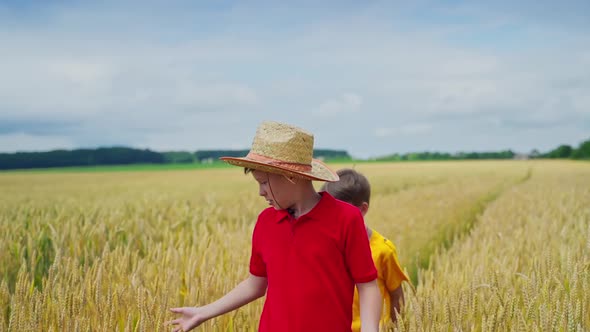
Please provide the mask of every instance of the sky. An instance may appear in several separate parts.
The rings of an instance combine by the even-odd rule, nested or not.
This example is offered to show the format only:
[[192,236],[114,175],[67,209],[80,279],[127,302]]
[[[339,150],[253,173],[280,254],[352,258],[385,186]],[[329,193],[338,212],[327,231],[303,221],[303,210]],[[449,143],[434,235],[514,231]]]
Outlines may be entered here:
[[0,1],[0,152],[127,146],[162,151],[192,151],[208,149],[249,149],[258,123],[268,120],[290,123],[314,133],[316,148],[343,149],[359,159],[419,151],[496,151],[510,149],[516,152],[547,151],[561,144],[576,146],[590,137],[590,0],[461,1],[457,0],[355,1],[103,1]]

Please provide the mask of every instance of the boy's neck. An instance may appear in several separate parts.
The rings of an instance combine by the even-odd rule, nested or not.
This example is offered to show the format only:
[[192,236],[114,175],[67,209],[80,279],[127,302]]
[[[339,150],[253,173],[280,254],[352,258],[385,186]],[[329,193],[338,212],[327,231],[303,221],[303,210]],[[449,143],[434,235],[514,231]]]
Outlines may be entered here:
[[302,189],[298,196],[299,198],[296,203],[291,206],[287,209],[292,216],[296,219],[305,214],[309,212],[318,204],[322,197],[313,187],[310,182],[310,186]]
[[367,226],[365,226],[368,238],[370,239],[372,235],[373,232],[372,229]]

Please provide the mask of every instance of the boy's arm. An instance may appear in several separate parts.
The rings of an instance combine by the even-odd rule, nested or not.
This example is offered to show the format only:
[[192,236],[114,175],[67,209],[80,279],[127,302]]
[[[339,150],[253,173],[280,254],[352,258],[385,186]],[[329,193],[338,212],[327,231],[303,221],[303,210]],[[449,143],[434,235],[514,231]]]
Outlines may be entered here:
[[399,315],[401,308],[402,303],[403,305],[404,298],[402,286],[401,285],[393,291],[389,291],[390,299],[390,311],[391,321],[396,322],[397,320],[396,311]]
[[361,322],[361,331],[366,332],[379,332],[379,323],[382,310],[382,305],[383,299],[376,280],[364,283],[356,283],[359,295],[360,314]]
[[265,295],[267,287],[267,277],[260,277],[250,274],[248,278],[243,281],[232,290],[216,301],[201,307],[193,307],[171,308],[172,313],[181,314],[181,317],[166,322],[165,325],[175,325],[174,332],[183,331],[188,331],[198,326],[204,322],[210,319],[236,309],[256,299]]

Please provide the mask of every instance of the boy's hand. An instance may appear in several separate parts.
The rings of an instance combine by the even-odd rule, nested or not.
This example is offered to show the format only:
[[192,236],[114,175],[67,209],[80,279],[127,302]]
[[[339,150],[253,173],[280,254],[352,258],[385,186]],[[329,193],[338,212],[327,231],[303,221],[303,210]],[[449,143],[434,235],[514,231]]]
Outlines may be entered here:
[[176,319],[165,322],[164,325],[173,325],[174,327],[173,332],[188,331],[198,326],[203,323],[206,319],[202,312],[201,307],[182,307],[178,308],[171,308],[170,311],[177,314],[181,314],[181,317]]
[[189,331],[210,319],[236,309],[260,297],[264,296],[266,291],[268,282],[266,277],[261,277],[250,274],[248,278],[243,281],[232,290],[221,298],[214,302],[200,307],[189,307],[171,308],[170,311],[176,314],[180,314],[180,318],[168,321],[163,325],[170,325],[174,326],[173,332]]

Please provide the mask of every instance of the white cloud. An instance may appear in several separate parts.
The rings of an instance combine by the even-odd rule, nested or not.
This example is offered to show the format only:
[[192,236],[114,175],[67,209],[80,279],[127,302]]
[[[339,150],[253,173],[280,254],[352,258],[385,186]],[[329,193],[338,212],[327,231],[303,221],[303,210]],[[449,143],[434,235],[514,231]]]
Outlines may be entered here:
[[74,84],[85,85],[92,84],[112,77],[112,69],[105,63],[82,61],[75,59],[70,60],[61,59],[51,62],[47,64],[48,74],[49,74],[58,78],[62,78]]
[[380,137],[387,137],[399,135],[417,135],[427,133],[433,130],[433,124],[423,123],[412,123],[396,127],[379,127],[374,130],[375,136]]
[[318,107],[317,112],[318,115],[325,115],[323,116],[336,115],[342,113],[346,113],[355,112],[359,111],[363,102],[363,98],[359,95],[355,93],[342,93],[339,97],[331,99],[325,101]]
[[72,149],[77,147],[69,138],[56,136],[41,136],[31,135],[24,133],[11,133],[13,134],[0,135],[0,151],[43,151],[57,149]]
[[252,89],[246,86],[227,84],[226,83],[205,85],[206,84],[196,84],[192,82],[182,82],[178,87],[176,92],[174,104],[182,106],[204,107],[245,106],[250,106],[255,105],[259,102],[259,98],[256,92]]
[[[499,92],[498,81],[489,79],[473,79],[459,78],[457,79],[443,79],[438,82],[438,86],[433,88],[429,100],[424,110],[428,113],[456,113],[460,114],[475,113],[486,111],[489,106],[498,104],[502,100]],[[510,98],[509,94],[504,98]]]
[[387,128],[379,127],[381,128],[376,128],[374,134],[375,132],[375,136],[380,137],[388,137],[393,135],[396,133],[396,129],[394,128]]
[[433,127],[431,124],[421,123],[417,123],[415,124],[411,124],[405,125],[400,128],[400,131],[404,134],[418,134],[425,133],[431,131]]
[[22,57],[14,56],[8,56],[0,62],[0,69],[3,73],[0,77],[0,109],[4,110],[4,115],[11,112],[19,116],[33,116],[58,117],[97,112],[104,103],[110,99],[109,92],[113,74],[108,64],[93,62],[87,62],[74,59],[56,58],[42,54],[32,55],[33,50],[27,50],[27,55]]
[[[39,127],[51,122],[56,146],[66,144],[60,135],[77,144],[153,144],[155,148],[183,147],[191,150],[249,140],[254,132],[238,131],[246,118],[251,126],[264,119],[279,120],[318,130],[324,147],[343,148],[359,155],[373,155],[426,146],[442,150],[456,150],[468,143],[458,133],[469,128],[493,144],[503,137],[502,149],[510,142],[502,129],[521,133],[518,128],[543,126],[545,135],[536,135],[540,146],[550,146],[553,141],[577,143],[590,124],[589,78],[582,69],[590,64],[588,29],[555,29],[531,18],[525,24],[515,16],[487,12],[477,3],[452,11],[430,10],[428,2],[396,4],[398,11],[386,10],[387,4],[362,6],[359,10],[324,11],[290,17],[291,8],[283,6],[271,15],[254,5],[203,11],[166,4],[154,12],[151,3],[133,12],[122,11],[118,2],[52,8],[53,16],[41,18],[42,23],[10,17],[10,29],[0,29],[3,46],[0,65],[0,133],[23,133],[22,142],[31,142]],[[378,138],[397,135],[413,136],[409,146]],[[432,21],[411,16],[426,9]],[[448,17],[468,18],[460,24],[448,21]],[[453,127],[444,138],[433,136]],[[0,26],[7,21],[0,11]],[[515,144],[526,141],[510,136]],[[243,119],[234,117],[246,111]],[[5,143],[0,148],[12,151]]]

